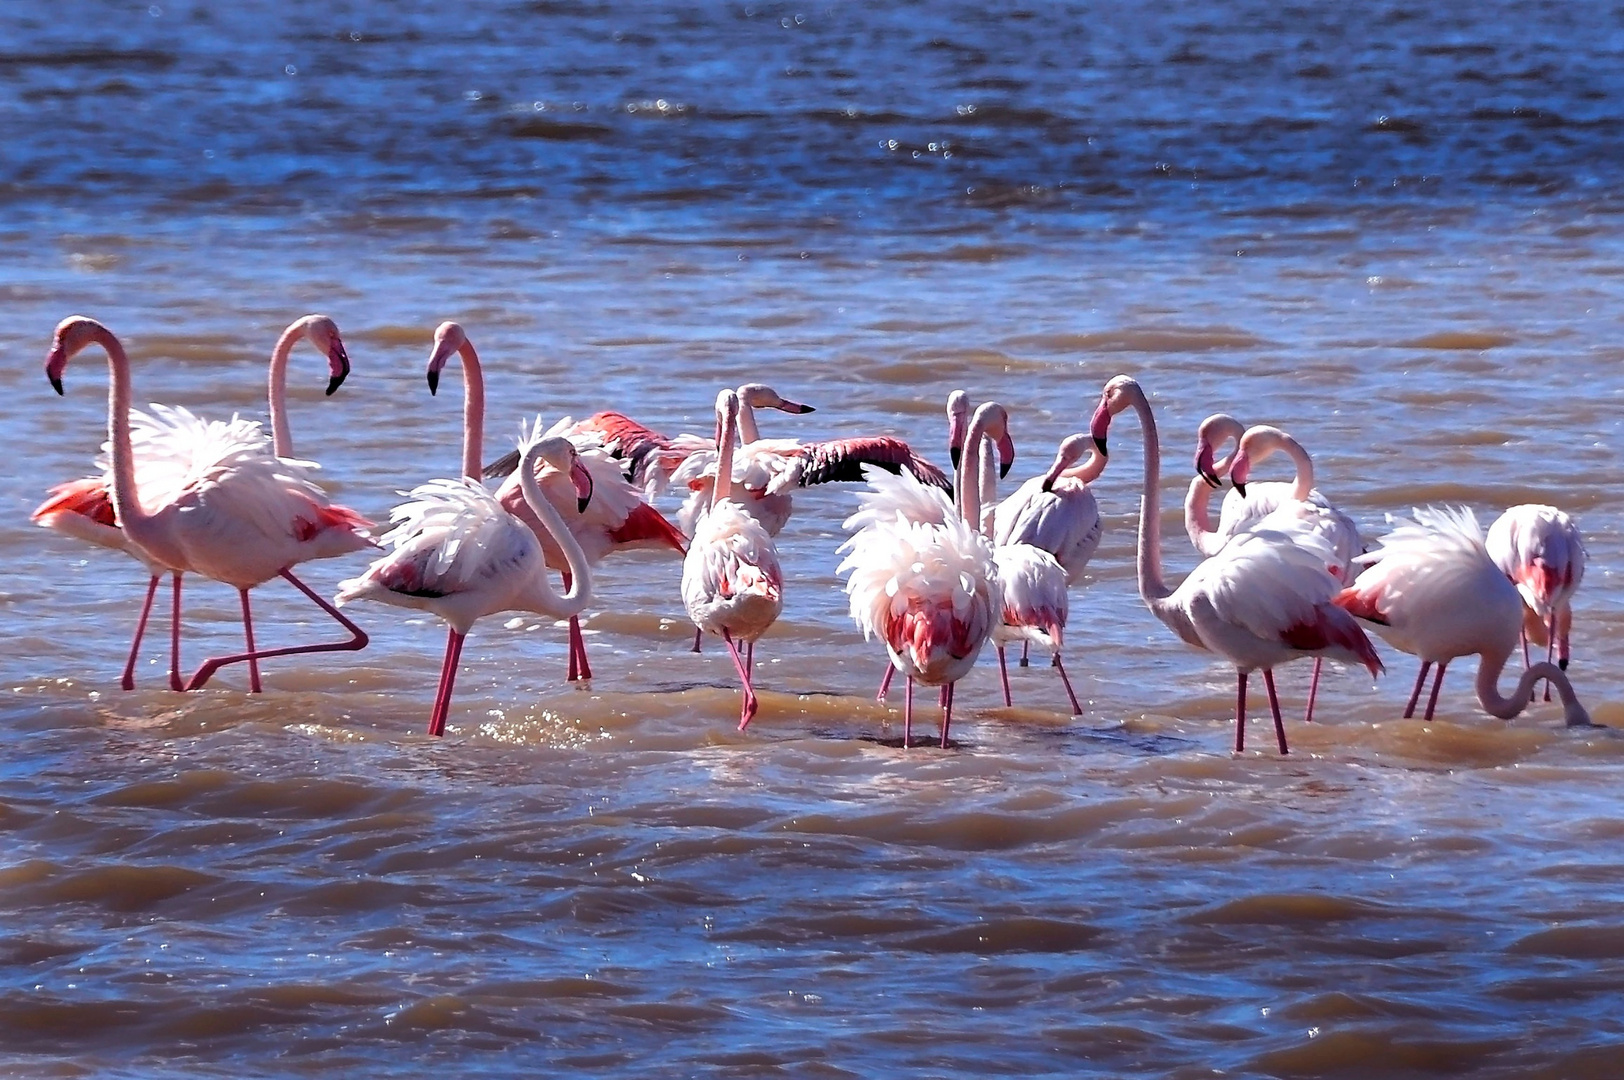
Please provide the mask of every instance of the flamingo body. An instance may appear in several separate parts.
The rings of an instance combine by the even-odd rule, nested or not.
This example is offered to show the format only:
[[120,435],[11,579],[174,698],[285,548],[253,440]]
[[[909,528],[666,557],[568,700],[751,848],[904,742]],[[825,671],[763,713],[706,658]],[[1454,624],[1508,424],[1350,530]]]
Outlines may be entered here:
[[736,502],[724,498],[704,516],[695,533],[684,562],[681,590],[685,607],[694,624],[703,631],[720,635],[726,630],[736,641],[753,642],[775,622],[782,610],[783,575],[774,543],[765,528]]
[[1033,546],[1051,554],[1064,570],[1068,584],[1078,584],[1100,542],[1103,526],[1097,502],[1087,483],[1066,476],[1054,482],[1048,491],[1043,490],[1044,477],[1038,476],[1026,481],[1006,499],[999,503],[995,512],[995,540],[1000,547],[1020,544]]

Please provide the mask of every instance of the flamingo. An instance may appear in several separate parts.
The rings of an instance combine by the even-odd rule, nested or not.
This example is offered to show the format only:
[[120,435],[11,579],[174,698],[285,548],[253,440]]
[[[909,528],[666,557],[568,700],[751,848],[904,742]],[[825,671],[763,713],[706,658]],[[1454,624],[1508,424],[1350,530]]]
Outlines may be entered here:
[[[710,509],[697,526],[685,557],[681,589],[685,608],[698,629],[723,637],[741,679],[742,703],[739,729],[744,731],[758,710],[752,683],[754,642],[776,621],[782,609],[783,576],[772,535],[731,496],[733,443],[740,414],[740,398],[734,390],[723,390],[716,398],[716,443],[720,453]],[[746,644],[746,658],[741,659],[737,642]]]
[[1412,519],[1392,519],[1397,527],[1379,539],[1380,548],[1359,558],[1368,565],[1337,598],[1338,605],[1372,625],[1394,647],[1421,658],[1421,668],[1403,717],[1412,717],[1430,666],[1439,665],[1424,718],[1433,718],[1445,669],[1454,658],[1475,653],[1480,657],[1475,691],[1484,710],[1501,719],[1513,719],[1523,711],[1538,680],[1547,678],[1561,697],[1568,726],[1586,726],[1590,720],[1565,673],[1556,665],[1545,661],[1528,666],[1510,697],[1499,696],[1498,679],[1518,640],[1524,612],[1522,596],[1490,554],[1474,513],[1467,507],[1441,508],[1412,509]]
[[[1196,463],[1197,476],[1210,485],[1228,474],[1234,487],[1223,503],[1219,528],[1214,532],[1208,527],[1207,494],[1196,492],[1193,484],[1186,506],[1186,529],[1197,551],[1210,558],[1238,532],[1258,526],[1283,528],[1292,536],[1303,535],[1303,531],[1287,524],[1290,517],[1329,544],[1334,556],[1326,568],[1342,585],[1351,580],[1352,561],[1365,547],[1353,518],[1330,504],[1314,486],[1314,471],[1311,458],[1298,440],[1278,428],[1262,425],[1240,430],[1240,422],[1225,414],[1216,414],[1204,420],[1199,430]],[[1252,466],[1279,451],[1285,452],[1297,467],[1294,482],[1248,483]],[[1312,720],[1324,659],[1316,656],[1303,721]],[[1217,464],[1213,460],[1214,449],[1233,438],[1237,441],[1236,451]]]
[[[1569,640],[1572,619],[1571,600],[1583,578],[1587,554],[1580,532],[1568,514],[1550,505],[1522,504],[1507,509],[1489,528],[1485,545],[1492,559],[1516,586],[1528,610],[1521,636],[1525,667],[1531,666],[1528,644],[1529,630],[1533,625],[1546,635],[1547,662],[1555,658],[1560,669],[1567,671],[1570,657]],[[1550,687],[1546,685],[1545,700],[1550,701]]]
[[[428,729],[429,736],[443,736],[464,639],[476,621],[485,616],[506,611],[530,612],[557,619],[578,614],[591,597],[591,571],[582,551],[536,481],[537,467],[542,461],[569,477],[583,505],[592,497],[592,480],[568,439],[544,436],[539,422],[526,433],[517,472],[528,507],[567,556],[572,582],[563,595],[550,588],[543,546],[528,523],[514,516],[474,477],[432,480],[413,489],[405,502],[390,512],[394,527],[384,538],[394,549],[372,563],[360,577],[341,582],[335,599],[339,605],[363,598],[435,614],[448,624],[447,646]],[[472,463],[478,468],[477,424],[468,424],[465,413],[465,463],[469,461],[466,448],[473,445]]]
[[999,505],[996,499],[997,476],[989,447],[991,440],[1008,437],[1007,412],[994,401],[978,408],[970,426],[972,432],[980,432],[980,445],[972,444],[980,472],[975,511],[983,520],[983,532],[994,545],[993,555],[1003,596],[1000,620],[991,632],[1000,668],[1000,682],[1006,707],[1012,705],[1004,645],[1014,640],[1048,649],[1068,695],[1074,716],[1082,712],[1061,660],[1064,628],[1069,615],[1068,574],[1054,555],[1041,547],[1025,542],[1005,543],[997,537],[994,523]]
[[[367,643],[367,635],[296,577],[290,567],[305,560],[337,556],[375,545],[366,532],[370,523],[350,509],[332,503],[308,477],[305,464],[268,453],[259,425],[240,421],[223,427],[233,440],[207,460],[197,461],[184,484],[149,496],[139,488],[132,438],[131,381],[127,355],[116,337],[101,324],[84,316],[71,316],[58,324],[45,367],[52,387],[62,394],[62,376],[71,357],[94,343],[105,349],[109,362],[109,440],[114,518],[148,560],[176,572],[190,570],[237,587],[241,599],[247,652],[205,661],[185,687],[201,688],[221,665],[245,661],[249,664],[252,693],[261,691],[257,661],[274,656],[362,649]],[[249,589],[274,577],[282,576],[352,633],[348,640],[258,651],[254,645]]]
[[877,636],[884,641],[893,667],[906,675],[903,746],[910,746],[914,681],[942,687],[941,747],[948,746],[955,683],[971,670],[1003,609],[1002,590],[991,544],[972,523],[979,518],[978,478],[981,434],[973,431],[957,476],[958,507],[939,488],[925,486],[910,471],[893,475],[873,467],[865,471],[871,490],[859,496],[860,509],[843,523],[853,534],[839,549],[848,553],[836,573],[851,573],[846,584],[851,615],[867,640]]
[[[184,690],[179,668],[181,576],[184,568],[170,568],[150,558],[119,529],[111,498],[111,471],[104,466],[102,474],[57,485],[31,516],[37,524],[97,545],[125,552],[145,565],[151,576],[121,681],[123,690],[132,690],[139,650],[162,574],[172,572],[170,690]],[[256,444],[262,436],[256,423],[237,419],[224,423],[203,421],[184,408],[153,405],[151,414],[132,410],[132,444],[137,450],[137,484],[138,490],[174,492],[186,485],[195,468],[236,447]],[[349,360],[336,324],[327,316],[311,314],[294,321],[281,333],[270,358],[268,398],[273,432],[273,452],[279,457],[292,458],[294,452],[286,411],[286,369],[292,348],[304,338],[328,357],[330,376],[326,394],[334,394],[349,373]]]
[[1159,469],[1160,453],[1154,417],[1141,385],[1124,374],[1106,383],[1090,431],[1103,455],[1111,418],[1130,407],[1136,411],[1145,437],[1145,464],[1138,546],[1138,585],[1146,607],[1186,643],[1222,655],[1234,664],[1237,671],[1236,752],[1244,750],[1246,688],[1250,671],[1263,670],[1280,754],[1289,753],[1272,673],[1278,664],[1303,656],[1325,656],[1363,664],[1374,676],[1383,670],[1381,661],[1358,623],[1333,602],[1339,583],[1325,568],[1332,554],[1328,545],[1309,530],[1261,527],[1236,534],[1220,552],[1198,565],[1175,590],[1164,582],[1161,559]]

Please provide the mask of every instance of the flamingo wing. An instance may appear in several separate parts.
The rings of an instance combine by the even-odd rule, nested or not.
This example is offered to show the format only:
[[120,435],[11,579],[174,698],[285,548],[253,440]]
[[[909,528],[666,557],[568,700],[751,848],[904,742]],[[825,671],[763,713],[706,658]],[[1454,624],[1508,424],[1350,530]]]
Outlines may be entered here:
[[[910,473],[893,474],[878,467],[863,472],[870,490],[858,493],[859,509],[844,521],[843,528],[859,535],[873,526],[891,527],[899,520],[927,524],[944,525],[958,518],[953,503],[942,489],[921,483]],[[854,536],[842,549],[856,541]]]
[[1050,492],[1042,492],[1042,477],[1027,481],[1008,498],[999,504],[995,512],[995,538],[998,546],[1028,544],[1051,553],[1065,570],[1069,581],[1074,582],[1082,575],[1101,539],[1103,524],[1095,498],[1085,484],[1066,480],[1056,483]]
[[433,480],[410,490],[405,501],[391,511],[392,529],[381,539],[393,550],[373,562],[361,576],[340,583],[340,602],[361,597],[389,600],[385,592],[408,597],[438,598],[479,591],[503,581],[521,581],[544,570],[543,551],[531,530],[504,509],[493,495],[471,478]]
[[804,460],[798,481],[800,487],[839,482],[858,482],[864,478],[863,466],[874,466],[895,474],[905,469],[920,483],[946,491],[952,491],[952,483],[941,469],[915,453],[905,441],[890,436],[877,436],[802,444],[801,450]]

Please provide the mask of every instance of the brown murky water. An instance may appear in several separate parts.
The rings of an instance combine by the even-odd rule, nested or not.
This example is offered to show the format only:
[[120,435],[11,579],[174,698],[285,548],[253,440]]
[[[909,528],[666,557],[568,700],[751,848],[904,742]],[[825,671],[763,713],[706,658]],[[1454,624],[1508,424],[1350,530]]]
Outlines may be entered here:
[[[956,752],[895,749],[900,716],[871,702],[884,660],[849,624],[834,568],[851,490],[807,490],[779,542],[789,579],[784,616],[761,646],[762,715],[740,736],[733,669],[719,649],[691,655],[676,560],[642,553],[605,562],[586,627],[596,680],[566,687],[561,627],[489,618],[469,637],[447,739],[422,736],[444,639],[435,620],[375,605],[352,609],[374,638],[363,654],[267,662],[265,695],[247,696],[241,671],[192,696],[162,691],[164,621],[156,618],[135,693],[116,686],[144,576],[134,562],[42,532],[26,516],[48,485],[81,474],[104,434],[103,368],[82,358],[57,400],[38,369],[54,322],[74,310],[99,316],[131,347],[138,399],[260,416],[263,360],[283,323],[321,309],[345,330],[355,374],[331,400],[314,354],[295,354],[293,433],[341,500],[382,521],[400,489],[456,469],[460,382],[429,398],[421,377],[433,325],[459,318],[486,359],[493,447],[523,418],[619,408],[667,431],[707,431],[715,388],[759,377],[819,411],[764,419],[768,435],[900,434],[941,459],[941,401],[957,386],[1010,407],[1024,478],[1085,420],[1108,376],[1132,372],[1154,396],[1176,504],[1199,418],[1220,408],[1289,428],[1315,453],[1320,486],[1377,536],[1385,513],[1428,502],[1556,502],[1578,516],[1592,560],[1576,609],[1573,677],[1598,723],[1623,726],[1619,430],[1622,230],[1616,188],[1619,12],[1543,5],[1379,6],[1365,13],[1165,5],[1141,17],[1084,7],[1007,18],[948,3],[890,10],[494,6],[464,16],[299,3],[272,18],[177,4],[127,9],[69,2],[18,19],[0,56],[0,296],[5,298],[0,539],[11,630],[0,663],[9,751],[0,772],[0,1062],[15,1075],[506,1075],[540,1069],[597,1075],[1614,1076],[1621,1041],[1624,734],[1564,730],[1552,705],[1505,724],[1479,713],[1466,675],[1451,676],[1435,723],[1399,720],[1414,668],[1390,650],[1385,680],[1340,672],[1322,686],[1321,724],[1291,727],[1294,754],[1228,753],[1233,672],[1181,646],[1142,608],[1132,584],[1139,439],[1125,422],[1097,491],[1108,529],[1067,631],[1084,717],[1072,719],[1049,669],[1015,671],[1016,709],[1002,709],[988,662],[960,686]],[[235,594],[203,582],[187,591],[188,661],[236,648]],[[327,629],[280,583],[257,600],[262,644],[296,643]],[[329,595],[360,557],[308,567],[304,578]],[[1194,564],[1169,510],[1169,573]],[[1283,672],[1288,711],[1300,707],[1307,670]]]

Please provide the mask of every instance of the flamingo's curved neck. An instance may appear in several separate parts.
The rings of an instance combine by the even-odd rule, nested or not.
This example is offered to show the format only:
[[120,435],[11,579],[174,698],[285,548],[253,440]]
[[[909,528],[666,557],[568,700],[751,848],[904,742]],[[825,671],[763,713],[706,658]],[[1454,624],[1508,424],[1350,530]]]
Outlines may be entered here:
[[458,350],[463,365],[465,394],[462,475],[478,480],[482,473],[483,426],[485,398],[482,370],[477,353],[471,343],[464,340]]
[[739,440],[746,445],[758,441],[760,437],[755,415],[755,409],[741,396],[741,400],[738,422]]
[[960,516],[975,531],[981,531],[980,517],[983,501],[984,472],[982,466],[983,459],[991,456],[983,453],[983,444],[990,442],[984,416],[978,415],[972,418],[961,453],[956,492]]
[[978,528],[990,542],[995,540],[995,508],[997,504],[997,491],[998,481],[995,443],[990,436],[984,434],[978,442],[978,487],[979,505],[970,519],[971,527]]
[[1138,584],[1142,599],[1154,614],[1166,621],[1166,600],[1172,592],[1164,580],[1161,556],[1160,494],[1159,489],[1160,454],[1158,433],[1150,405],[1141,391],[1134,390],[1131,401],[1142,425],[1144,444],[1144,475],[1138,538]]
[[1092,448],[1088,452],[1088,456],[1080,463],[1065,470],[1061,474],[1063,478],[1080,481],[1085,484],[1089,484],[1096,480],[1102,473],[1108,460]]
[[1549,679],[1561,698],[1568,725],[1589,724],[1589,718],[1565,673],[1557,665],[1547,662],[1537,663],[1526,669],[1509,698],[1499,695],[1498,681],[1510,652],[1495,656],[1485,653],[1481,655],[1476,681],[1476,692],[1480,703],[1486,712],[1500,719],[1510,720],[1519,715],[1529,703],[1534,686],[1543,679]]
[[541,490],[536,475],[540,460],[538,448],[533,447],[523,456],[519,472],[521,489],[525,501],[563,552],[569,572],[570,585],[562,595],[552,589],[544,568],[535,575],[535,588],[546,595],[551,602],[549,614],[560,616],[573,616],[583,611],[591,597],[592,582],[590,565],[573,534]]
[[130,417],[132,390],[128,356],[117,338],[104,328],[98,328],[94,338],[106,351],[109,363],[109,398],[108,429],[112,466],[112,499],[118,522],[128,536],[138,544],[150,537],[151,516],[141,506],[137,493]]
[[1300,502],[1308,501],[1314,486],[1314,470],[1311,458],[1303,446],[1293,436],[1287,435],[1279,440],[1279,446],[1292,460],[1296,468],[1295,486],[1293,492],[1293,498]]
[[276,344],[271,357],[268,376],[268,407],[272,425],[274,454],[279,457],[292,457],[294,452],[290,428],[286,410],[286,394],[287,368],[292,349],[305,332],[305,326],[302,320],[290,325],[283,331]]
[[716,436],[718,455],[715,480],[713,487],[711,508],[730,497],[732,485],[732,472],[734,457],[734,437],[738,422],[737,417],[731,422],[723,412],[719,411]]
[[1185,527],[1192,544],[1203,557],[1210,557],[1223,548],[1223,541],[1213,529],[1210,522],[1209,507],[1213,490],[1204,478],[1198,476],[1192,480],[1184,505]]

